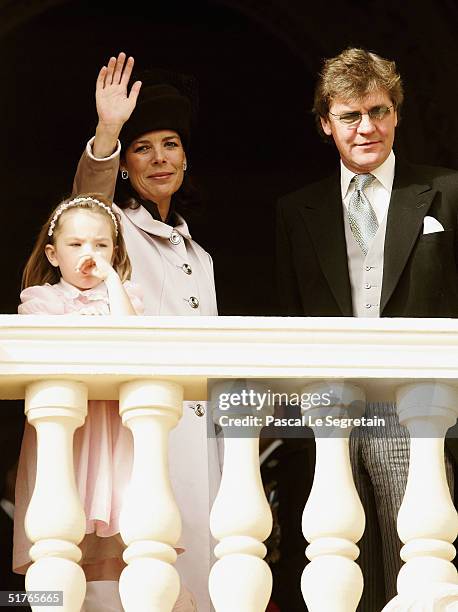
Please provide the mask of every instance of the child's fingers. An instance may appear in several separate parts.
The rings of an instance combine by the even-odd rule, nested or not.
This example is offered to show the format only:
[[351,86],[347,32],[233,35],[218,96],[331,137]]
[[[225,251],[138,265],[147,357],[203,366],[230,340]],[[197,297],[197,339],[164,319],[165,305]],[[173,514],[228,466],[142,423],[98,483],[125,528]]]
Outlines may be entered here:
[[75,271],[77,272],[81,272],[86,273],[88,270],[96,265],[96,263],[91,255],[83,255],[79,260],[76,266]]

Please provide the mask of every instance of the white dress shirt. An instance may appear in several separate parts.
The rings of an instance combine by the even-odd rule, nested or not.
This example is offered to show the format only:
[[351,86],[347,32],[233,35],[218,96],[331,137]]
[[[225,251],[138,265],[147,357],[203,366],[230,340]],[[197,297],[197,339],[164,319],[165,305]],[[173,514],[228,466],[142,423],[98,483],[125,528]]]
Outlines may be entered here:
[[[376,215],[379,225],[383,221],[388,211],[395,171],[395,157],[392,150],[386,160],[377,168],[370,173],[376,178],[364,191],[365,194],[372,206]],[[355,188],[355,184],[352,180],[356,174],[350,170],[341,162],[341,190],[343,203],[348,212],[349,203]]]

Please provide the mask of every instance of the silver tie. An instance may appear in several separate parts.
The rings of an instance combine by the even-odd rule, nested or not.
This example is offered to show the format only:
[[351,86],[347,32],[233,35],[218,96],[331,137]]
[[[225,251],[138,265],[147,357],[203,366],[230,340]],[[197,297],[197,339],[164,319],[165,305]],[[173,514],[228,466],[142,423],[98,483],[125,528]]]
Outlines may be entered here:
[[371,174],[358,174],[354,176],[355,188],[350,200],[348,212],[349,216],[349,222],[353,235],[365,255],[367,254],[370,244],[376,233],[378,228],[378,221],[372,206],[365,194],[364,189],[376,178]]

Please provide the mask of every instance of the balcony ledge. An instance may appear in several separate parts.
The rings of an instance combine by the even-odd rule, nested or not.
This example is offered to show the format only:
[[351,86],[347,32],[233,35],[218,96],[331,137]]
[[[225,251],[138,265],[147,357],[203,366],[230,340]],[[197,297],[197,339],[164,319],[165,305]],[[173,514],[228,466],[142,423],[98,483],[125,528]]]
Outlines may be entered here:
[[154,377],[177,381],[184,386],[186,399],[201,399],[205,397],[207,379],[211,377],[299,378],[314,379],[342,378],[356,382],[363,380],[369,399],[389,399],[392,388],[400,383],[436,379],[453,384],[458,382],[458,319],[385,319],[270,317],[75,317],[0,315],[0,395],[3,399],[23,397],[26,384],[44,378],[79,380],[88,384],[90,398],[116,399],[120,383],[140,378]]

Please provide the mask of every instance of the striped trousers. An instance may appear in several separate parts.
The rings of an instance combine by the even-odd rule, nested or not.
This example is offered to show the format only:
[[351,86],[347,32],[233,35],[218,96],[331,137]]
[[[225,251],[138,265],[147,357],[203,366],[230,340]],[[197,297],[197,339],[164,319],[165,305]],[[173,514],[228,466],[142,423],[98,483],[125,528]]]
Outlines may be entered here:
[[[397,594],[396,581],[402,562],[400,555],[402,544],[397,533],[397,516],[405,491],[408,473],[410,452],[410,437],[407,429],[399,424],[395,403],[373,403],[367,405],[365,415],[370,418],[376,416],[385,418],[385,427],[358,427],[352,431],[350,439],[350,456],[355,484],[366,513],[366,526],[364,534],[358,545],[360,549],[360,555],[357,561],[361,568],[364,576],[364,590],[357,612],[378,612]],[[448,483],[453,496],[453,465],[446,452],[445,461]]]

